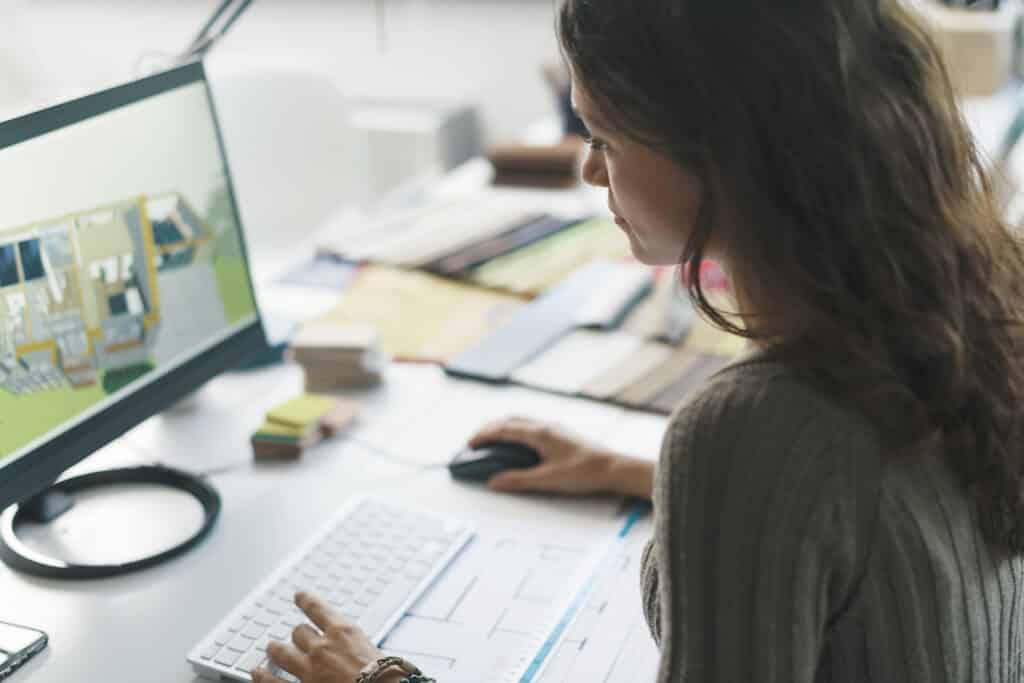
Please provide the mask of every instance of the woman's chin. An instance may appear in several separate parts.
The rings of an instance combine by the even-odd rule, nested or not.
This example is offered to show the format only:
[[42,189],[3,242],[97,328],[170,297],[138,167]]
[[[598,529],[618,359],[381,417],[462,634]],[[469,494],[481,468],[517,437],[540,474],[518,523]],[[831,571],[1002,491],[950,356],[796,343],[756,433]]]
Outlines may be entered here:
[[662,254],[653,253],[648,249],[631,234],[629,234],[629,242],[631,251],[635,259],[641,263],[649,266],[672,265],[677,265],[677,261],[669,256]]

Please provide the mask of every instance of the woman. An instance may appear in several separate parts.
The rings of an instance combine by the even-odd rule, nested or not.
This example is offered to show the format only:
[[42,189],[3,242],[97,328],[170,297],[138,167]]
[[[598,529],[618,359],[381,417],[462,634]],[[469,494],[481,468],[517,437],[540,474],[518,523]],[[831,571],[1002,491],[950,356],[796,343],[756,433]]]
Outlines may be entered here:
[[[683,263],[693,268],[706,256],[722,262],[736,291],[736,311],[720,311],[705,298],[698,282],[690,283],[691,298],[714,323],[750,339],[755,351],[719,374],[672,416],[655,479],[645,465],[593,449],[547,425],[513,419],[484,429],[473,441],[521,440],[541,450],[542,465],[491,481],[502,490],[611,491],[654,496],[657,526],[642,569],[645,613],[661,652],[659,681],[930,681],[1020,681],[1024,679],[1024,375],[1020,338],[1024,292],[1024,249],[1001,220],[988,179],[957,110],[950,84],[933,44],[896,0],[792,0],[782,3],[681,0],[566,0],[560,14],[560,39],[573,73],[575,103],[593,136],[582,173],[588,182],[608,188],[609,204],[639,260],[652,264]],[[376,653],[349,630],[323,648],[340,663],[334,676],[301,658],[313,636],[296,633],[297,651],[275,650],[274,660],[299,667],[304,681],[348,681]]]

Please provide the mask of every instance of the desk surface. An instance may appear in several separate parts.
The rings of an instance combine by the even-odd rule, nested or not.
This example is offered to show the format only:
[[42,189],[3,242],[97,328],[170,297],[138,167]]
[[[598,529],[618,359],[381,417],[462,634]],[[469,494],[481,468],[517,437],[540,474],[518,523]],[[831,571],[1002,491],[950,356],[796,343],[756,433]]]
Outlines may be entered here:
[[[78,470],[157,460],[196,469],[237,466],[210,477],[223,496],[223,514],[210,538],[181,558],[138,574],[90,582],[62,582],[22,576],[0,565],[0,619],[37,626],[51,635],[50,646],[10,680],[40,682],[195,681],[185,656],[188,649],[292,549],[352,495],[371,493],[403,501],[410,505],[450,513],[482,523],[536,529],[540,520],[547,529],[571,530],[587,541],[606,533],[617,501],[502,496],[472,485],[453,482],[444,469],[424,470],[389,459],[370,447],[383,443],[397,420],[407,425],[392,454],[422,464],[444,462],[451,454],[446,444],[458,443],[483,420],[502,412],[503,405],[516,413],[543,414],[555,408],[566,423],[591,434],[601,424],[600,438],[607,443],[631,443],[652,458],[664,418],[633,414],[609,406],[536,394],[524,389],[495,388],[452,380],[428,366],[392,366],[383,388],[364,394],[365,415],[349,439],[339,438],[308,452],[300,462],[253,466],[244,439],[263,410],[300,387],[300,372],[292,365],[250,373],[235,373],[218,378],[199,393],[192,404],[143,424],[112,447],[85,461]],[[210,439],[210,414],[222,417],[233,412],[235,417]]]

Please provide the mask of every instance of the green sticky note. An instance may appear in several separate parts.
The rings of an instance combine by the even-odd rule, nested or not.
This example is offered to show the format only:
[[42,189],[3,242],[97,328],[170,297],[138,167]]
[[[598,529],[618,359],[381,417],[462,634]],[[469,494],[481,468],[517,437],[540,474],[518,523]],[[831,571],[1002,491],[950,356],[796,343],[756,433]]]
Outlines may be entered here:
[[309,431],[303,427],[296,427],[266,420],[260,427],[254,435],[259,438],[268,437],[275,439],[288,439],[298,441]]
[[338,399],[328,396],[313,394],[305,394],[271,410],[266,416],[268,421],[305,431],[308,426],[318,421],[336,405]]

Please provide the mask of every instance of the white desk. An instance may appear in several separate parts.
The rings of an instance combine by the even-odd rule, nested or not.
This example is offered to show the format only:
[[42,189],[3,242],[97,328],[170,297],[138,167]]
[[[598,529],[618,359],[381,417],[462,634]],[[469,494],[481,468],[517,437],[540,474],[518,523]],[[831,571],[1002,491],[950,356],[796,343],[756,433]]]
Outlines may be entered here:
[[[51,581],[24,576],[0,565],[0,619],[37,626],[51,635],[50,647],[11,678],[14,683],[196,681],[185,659],[186,651],[285,555],[352,494],[377,493],[428,509],[445,511],[481,522],[530,528],[573,529],[584,539],[595,539],[608,531],[617,501],[501,496],[476,486],[453,482],[445,470],[421,471],[389,460],[356,443],[340,437],[309,452],[297,463],[246,465],[211,476],[223,499],[223,513],[211,536],[191,552],[162,566],[124,577],[88,582]],[[506,402],[518,412],[542,414],[558,407],[564,420],[581,428],[604,423],[606,440],[655,443],[662,418],[646,416],[623,420],[624,411],[603,405],[539,395],[533,404],[528,390],[493,388],[449,379],[427,366],[394,366],[382,388],[367,394],[365,417],[353,435],[371,440],[384,431],[391,407],[405,415],[407,442],[422,444],[400,456],[439,463],[452,455],[448,450],[431,451],[431,445],[455,441],[476,426],[481,412],[496,411]],[[216,379],[199,394],[197,409],[155,418],[79,467],[85,469],[158,460],[187,467],[202,467],[249,456],[244,438],[267,407],[300,387],[299,371],[292,365],[250,373],[235,373]],[[218,435],[207,439],[209,414],[227,415],[238,408],[236,416]],[[190,444],[210,443],[221,452],[209,455],[187,451]]]

